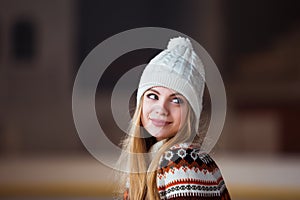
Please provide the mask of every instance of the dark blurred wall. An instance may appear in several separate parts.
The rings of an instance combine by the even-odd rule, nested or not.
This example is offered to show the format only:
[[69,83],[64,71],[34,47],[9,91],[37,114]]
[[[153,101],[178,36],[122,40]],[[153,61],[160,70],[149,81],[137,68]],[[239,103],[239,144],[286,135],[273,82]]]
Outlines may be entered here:
[[74,1],[70,0],[63,1],[57,0],[50,1],[42,0],[41,1],[33,0],[22,1],[18,0],[2,0],[0,3],[0,50],[0,96],[0,146],[2,155],[12,155],[35,154],[73,151],[81,148],[81,143],[77,136],[73,123],[71,111],[71,98],[72,78],[75,55],[76,32],[75,25],[75,6]]
[[[71,95],[74,78],[81,63],[91,50],[101,42],[114,34],[133,28],[152,26],[170,28],[186,34],[197,40],[209,53],[216,63],[224,79],[228,100],[227,120],[220,142],[224,151],[236,152],[275,153],[291,152],[300,153],[298,124],[300,92],[299,29],[299,1],[216,1],[136,1],[126,1],[68,0],[64,1],[56,0],[51,1],[43,0],[1,0],[0,5],[0,151],[3,155],[9,154],[60,153],[85,152],[84,148],[77,135],[72,116],[71,103]],[[117,144],[123,133],[115,125],[109,107],[109,95],[115,83],[121,75],[134,66],[148,62],[159,50],[138,50],[122,56],[111,65],[99,84],[96,105],[99,117],[112,133],[110,137]]]
[[[251,124],[248,132],[260,143],[260,150],[267,150],[266,146],[272,141],[272,135],[277,147],[272,147],[274,152],[300,152],[300,145],[296,142],[300,140],[299,130],[297,120],[300,113],[300,90],[298,89],[300,85],[300,61],[299,57],[300,43],[300,5],[299,1],[236,1],[234,0],[224,6],[227,35],[225,56],[226,68],[225,75],[228,86],[227,92],[232,99],[235,110],[248,120],[248,116],[253,116],[253,122],[256,117],[256,122]],[[247,151],[255,150],[254,139],[248,146]],[[274,125],[269,125],[269,128],[273,134],[267,134],[263,127],[267,128],[272,120]],[[246,144],[249,138],[245,139],[241,138]],[[260,122],[257,118],[262,118]]]

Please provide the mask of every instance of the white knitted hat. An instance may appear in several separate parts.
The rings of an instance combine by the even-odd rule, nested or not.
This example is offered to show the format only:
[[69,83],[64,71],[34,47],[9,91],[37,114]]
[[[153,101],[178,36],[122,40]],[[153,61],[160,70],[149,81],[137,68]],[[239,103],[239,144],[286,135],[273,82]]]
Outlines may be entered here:
[[[153,87],[160,86],[169,88],[174,90],[180,93],[187,99],[191,106],[195,114],[198,122],[202,109],[202,99],[205,83],[205,74],[204,67],[201,61],[194,51],[191,43],[189,39],[181,37],[177,37],[170,40],[166,50],[164,50],[151,60],[144,70],[142,75],[140,81],[137,93],[137,107],[139,106],[141,98],[145,91]],[[198,123],[196,123],[196,130],[198,130]]]

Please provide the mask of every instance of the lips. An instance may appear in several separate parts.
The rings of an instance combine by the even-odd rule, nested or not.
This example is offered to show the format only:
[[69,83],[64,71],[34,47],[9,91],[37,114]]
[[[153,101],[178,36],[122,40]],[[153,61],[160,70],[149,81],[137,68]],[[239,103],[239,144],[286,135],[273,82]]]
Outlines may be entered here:
[[165,120],[155,119],[150,119],[152,122],[152,124],[158,127],[163,127],[168,125],[172,123]]

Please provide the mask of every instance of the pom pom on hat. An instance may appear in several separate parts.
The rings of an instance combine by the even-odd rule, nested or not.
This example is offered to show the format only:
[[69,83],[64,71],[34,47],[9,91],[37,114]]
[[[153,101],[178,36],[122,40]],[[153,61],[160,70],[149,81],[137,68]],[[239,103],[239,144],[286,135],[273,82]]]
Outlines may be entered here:
[[167,47],[168,50],[171,50],[178,46],[183,46],[188,48],[192,50],[193,50],[192,44],[191,43],[189,39],[188,38],[178,37],[176,38],[174,38],[170,39],[170,40]]
[[[204,90],[205,82],[205,74],[204,67],[201,61],[193,49],[192,44],[188,38],[178,37],[176,38],[170,39],[166,49],[153,58],[149,63],[144,70],[140,80],[139,87],[137,93],[137,108],[140,104],[141,98],[145,91],[151,88],[159,86],[169,88],[176,91],[185,97],[191,106],[193,110],[198,122],[202,109],[202,98]],[[198,129],[198,123],[195,124],[196,132]]]

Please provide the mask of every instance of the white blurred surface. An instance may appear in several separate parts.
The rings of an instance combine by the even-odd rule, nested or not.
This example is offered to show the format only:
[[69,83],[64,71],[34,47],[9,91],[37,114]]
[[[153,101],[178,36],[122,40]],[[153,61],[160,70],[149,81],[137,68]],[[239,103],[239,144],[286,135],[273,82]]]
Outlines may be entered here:
[[[9,197],[13,194],[24,196],[28,195],[32,197],[39,195],[50,196],[61,196],[68,197],[77,196],[88,195],[92,197],[100,195],[107,199],[113,187],[112,182],[114,175],[113,171],[99,162],[91,156],[53,156],[49,157],[11,158],[1,158],[0,164],[0,198],[4,194]],[[300,195],[297,188],[300,188],[300,156],[294,156],[239,155],[222,155],[213,157],[221,169],[223,175],[230,192],[233,199],[258,199],[259,195],[263,199],[285,199],[284,195],[288,192],[291,196],[288,199],[297,199]],[[6,188],[10,191],[6,192]]]

